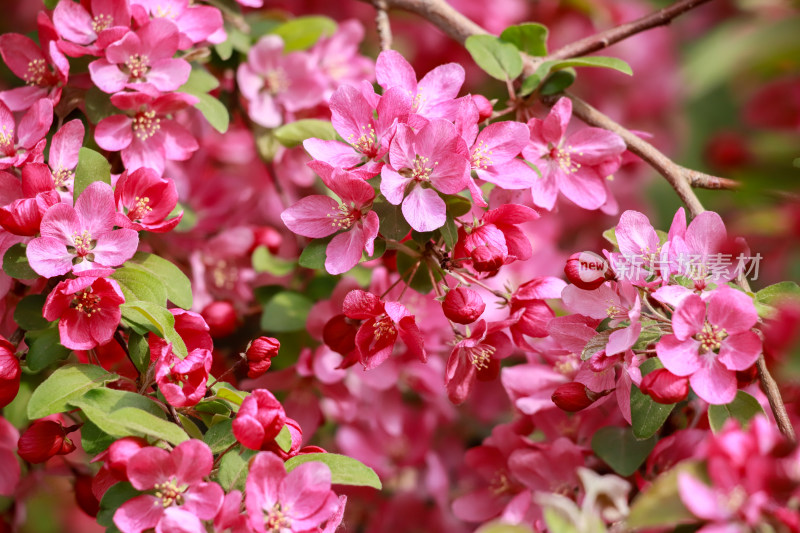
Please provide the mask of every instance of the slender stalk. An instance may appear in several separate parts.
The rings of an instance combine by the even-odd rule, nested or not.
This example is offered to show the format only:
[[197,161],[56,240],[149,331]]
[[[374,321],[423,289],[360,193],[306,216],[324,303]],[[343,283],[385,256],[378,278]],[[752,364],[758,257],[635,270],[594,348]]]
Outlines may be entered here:
[[388,16],[386,0],[371,0],[376,10],[376,26],[380,42],[381,50],[387,50],[391,49],[392,43],[392,34],[389,17]]

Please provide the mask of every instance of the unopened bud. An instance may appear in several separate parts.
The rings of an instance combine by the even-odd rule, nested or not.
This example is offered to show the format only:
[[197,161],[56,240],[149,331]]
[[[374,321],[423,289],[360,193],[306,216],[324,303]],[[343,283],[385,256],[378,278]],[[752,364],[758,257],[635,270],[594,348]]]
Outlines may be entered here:
[[606,280],[613,279],[613,275],[606,260],[602,257],[592,252],[580,252],[571,255],[567,261],[564,271],[569,282],[581,289],[588,290],[594,290],[601,286]]
[[231,303],[226,301],[217,301],[211,303],[202,310],[201,315],[208,325],[210,335],[214,338],[220,338],[229,336],[235,331],[238,324],[238,320],[235,309]]
[[469,324],[477,320],[483,313],[485,309],[485,303],[478,293],[472,289],[464,287],[459,287],[449,291],[448,292],[443,302],[442,308],[445,315],[451,321],[461,324]]
[[682,401],[688,396],[689,390],[689,381],[687,377],[676,376],[664,368],[659,368],[643,376],[639,387],[641,391],[651,397],[655,402],[663,404],[673,404]]
[[68,428],[64,428],[61,423],[48,420],[34,422],[20,437],[18,444],[18,455],[23,459],[31,463],[43,463],[55,455],[65,455],[74,451],[77,446],[67,437],[67,433],[77,430],[79,426],[72,426]]
[[21,376],[21,367],[18,359],[15,354],[15,347],[7,340],[0,335],[0,408],[4,407],[13,401],[19,391]]
[[505,262],[505,256],[501,250],[491,245],[478,246],[471,252],[470,257],[473,263],[475,270],[479,272],[493,272],[498,270]]
[[479,121],[483,121],[487,119],[492,117],[493,113],[493,107],[490,101],[485,97],[481,95],[472,95],[472,101],[476,106],[478,110],[479,116]]
[[577,382],[570,382],[557,387],[552,396],[552,401],[560,408],[565,411],[572,412],[577,412],[591,405],[599,397],[589,391],[584,384]]
[[248,366],[248,377],[252,378],[256,378],[264,374],[271,367],[271,359],[278,354],[280,347],[280,342],[274,338],[263,336],[252,341],[246,350],[246,354]]

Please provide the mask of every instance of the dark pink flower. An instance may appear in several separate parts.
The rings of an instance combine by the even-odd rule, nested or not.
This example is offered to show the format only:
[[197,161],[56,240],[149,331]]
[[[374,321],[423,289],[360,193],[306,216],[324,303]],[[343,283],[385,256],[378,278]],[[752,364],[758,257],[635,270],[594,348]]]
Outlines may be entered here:
[[245,354],[247,360],[248,370],[248,377],[254,379],[264,374],[270,368],[272,358],[276,357],[280,349],[280,343],[277,339],[265,336],[261,336],[250,343],[247,348]]
[[19,361],[15,353],[17,349],[5,338],[0,335],[0,408],[7,406],[16,396],[20,388],[21,369]]
[[[209,332],[209,327],[200,314],[178,308],[168,309],[175,318],[174,328],[184,342],[189,352],[197,349],[211,351],[213,348],[213,342]],[[166,357],[171,353],[172,347],[170,343],[164,339],[155,335],[151,334],[148,337],[148,342],[151,354],[151,360],[155,361],[158,357]]]
[[228,531],[231,533],[250,533],[251,530],[247,524],[247,519],[246,515],[242,513],[242,493],[238,490],[232,490],[225,495],[223,502],[217,515],[214,519],[214,523],[215,531]]
[[0,495],[8,497],[13,496],[19,481],[21,471],[19,462],[16,455],[17,444],[19,439],[19,432],[13,425],[0,415],[0,471],[4,472],[4,476],[0,476]]
[[736,371],[745,370],[753,365],[761,352],[761,340],[751,329],[759,319],[752,300],[747,294],[723,285],[709,294],[706,300],[695,294],[688,295],[675,310],[672,317],[673,334],[663,336],[656,346],[658,356],[665,368],[677,376],[690,376],[690,385],[699,397],[712,404],[726,404],[732,402],[737,391]]
[[449,400],[455,404],[459,404],[465,401],[480,373],[491,369],[493,364],[498,365],[494,373],[495,377],[499,371],[499,360],[509,356],[513,350],[513,346],[507,336],[496,327],[490,328],[482,319],[469,336],[459,341],[450,353],[446,368],[445,381]]
[[470,259],[475,270],[481,272],[493,272],[504,264],[509,264],[516,260],[527,260],[532,255],[532,249],[527,236],[518,225],[540,218],[536,211],[526,206],[515,204],[505,204],[495,209],[489,210],[482,215],[480,220],[473,225],[463,225],[459,230],[459,239],[454,251],[454,256],[456,260]]
[[186,82],[192,68],[186,60],[173,58],[178,48],[179,40],[178,27],[170,20],[163,18],[156,18],[148,22],[136,30],[127,32],[121,39],[106,47],[104,57],[89,64],[89,71],[92,81],[98,88],[107,93],[116,93],[125,89],[141,91],[156,97],[160,92],[174,91]]
[[299,533],[316,530],[324,522],[332,517],[339,507],[339,500],[331,488],[331,474],[328,466],[319,462],[308,462],[299,465],[287,474],[282,460],[270,452],[264,452],[258,454],[252,461],[247,480],[245,502],[249,526],[259,533],[270,533],[276,531],[288,533]]
[[77,430],[79,426],[71,426],[66,428],[59,422],[48,420],[36,420],[19,438],[17,453],[22,459],[31,463],[43,463],[55,455],[66,455],[75,450],[76,446],[66,435]]
[[515,344],[519,347],[525,349],[531,349],[525,337],[527,336],[539,338],[548,336],[548,323],[556,316],[544,300],[549,299],[559,298],[566,284],[563,280],[553,277],[543,277],[533,279],[520,286],[512,295],[507,323]]
[[192,349],[185,358],[181,359],[171,351],[157,360],[155,370],[155,375],[157,386],[169,404],[175,407],[183,407],[196,405],[204,396],[207,388],[207,382],[213,360],[211,351],[204,349]]
[[382,167],[380,189],[390,204],[402,206],[403,215],[413,229],[421,232],[434,230],[444,225],[446,218],[446,205],[438,193],[455,194],[467,187],[469,178],[469,164],[465,155],[458,152],[458,136],[452,123],[443,119],[433,119],[416,131],[404,124],[399,124],[389,150],[389,164]]
[[270,392],[264,389],[257,389],[244,399],[233,422],[233,432],[237,440],[248,448],[258,450],[268,449],[285,424],[286,418],[283,406]]
[[362,363],[367,370],[377,367],[390,356],[399,335],[410,352],[424,362],[427,358],[421,333],[412,314],[400,302],[383,302],[374,294],[360,290],[353,290],[344,298],[343,311],[348,318],[363,320],[356,335],[356,345]]
[[162,177],[153,169],[143,167],[131,172],[124,171],[117,182],[114,193],[116,204],[118,210],[116,221],[119,226],[139,231],[143,229],[155,233],[164,233],[173,229],[182,220],[183,210],[177,216],[166,219],[177,205],[178,195],[174,181]]
[[452,119],[455,113],[457,104],[455,99],[464,82],[465,72],[462,66],[456,63],[450,63],[439,66],[429,72],[418,82],[416,74],[413,68],[401,54],[393,50],[384,50],[378,57],[376,63],[376,76],[378,84],[386,91],[397,86],[412,96],[412,112],[427,118],[434,118],[438,117]]
[[689,391],[689,378],[677,376],[673,374],[665,368],[659,368],[642,377],[639,387],[641,391],[651,397],[654,401],[664,404],[672,404],[680,402],[687,398]]
[[179,32],[179,40],[178,49],[183,50],[190,49],[192,45],[206,41],[213,44],[217,44],[225,41],[227,36],[223,26],[222,14],[218,8],[210,6],[193,4],[188,0],[131,0],[132,9],[135,19],[141,24],[145,24],[148,18],[156,19],[165,18],[175,23]]
[[91,0],[83,3],[69,2],[59,3],[53,13],[53,22],[55,29],[63,40],[59,42],[59,47],[68,55],[76,57],[88,54],[98,56],[102,54],[102,50],[107,46],[117,41],[130,31],[131,19],[129,2],[125,0]]
[[224,493],[221,487],[215,483],[202,481],[204,477],[209,475],[213,464],[213,456],[209,447],[201,441],[192,439],[177,445],[171,452],[152,446],[144,448],[130,458],[127,467],[128,478],[135,489],[142,491],[155,491],[155,494],[143,494],[124,503],[114,514],[114,524],[124,533],[139,533],[152,528],[161,533],[176,531],[202,533],[206,531],[200,520],[212,520],[222,505]]
[[49,130],[53,119],[53,103],[48,99],[38,99],[23,116],[18,125],[7,105],[0,100],[0,170],[6,169],[10,167],[20,167],[28,161],[40,161],[46,143],[45,136]]
[[528,123],[530,131],[530,144],[522,151],[525,158],[538,167],[542,177],[535,181],[532,189],[534,202],[538,207],[553,209],[559,191],[571,201],[584,209],[594,210],[600,207],[606,202],[608,194],[605,178],[617,170],[626,147],[621,137],[609,131],[598,128],[583,128],[568,136],[566,132],[572,113],[572,104],[569,98],[561,97],[544,120],[533,118]]
[[248,61],[240,65],[237,71],[237,81],[242,94],[248,100],[248,114],[253,121],[267,128],[277,127],[284,122],[283,112],[293,113],[316,105],[322,101],[325,84],[323,76],[315,69],[310,55],[302,52],[283,53],[284,43],[280,36],[274,35],[265,35],[248,51]]
[[0,53],[6,66],[16,75],[25,82],[25,86],[0,92],[0,100],[6,104],[11,111],[20,111],[30,109],[39,99],[49,99],[54,106],[61,99],[62,87],[66,84],[69,73],[69,63],[57,46],[57,36],[51,22],[43,12],[38,18],[39,28],[39,41],[38,45],[29,37],[15,33],[0,34]]
[[[61,198],[53,187],[53,178],[46,164],[40,163],[26,163],[22,169],[21,196],[8,204],[0,207],[0,225],[9,232],[15,235],[32,237],[39,233],[42,219],[46,211],[52,206],[60,202]],[[19,181],[8,173],[2,172],[0,176],[0,186],[6,188],[6,192],[16,192],[20,187]]]
[[[307,139],[303,144],[304,148],[315,159],[333,167],[359,171],[366,173],[366,177],[371,177],[379,173],[383,165],[383,159],[388,151],[398,123],[406,123],[411,106],[411,97],[400,88],[391,89],[379,97],[369,88],[370,93],[365,94],[366,88],[357,88],[346,85],[338,88],[333,94],[330,103],[333,126],[346,143],[335,140]],[[316,161],[308,165],[321,174]]]
[[98,181],[89,185],[79,197],[74,207],[63,203],[51,206],[43,216],[40,229],[41,236],[31,241],[27,248],[27,255],[32,269],[42,276],[49,278],[65,274],[71,271],[77,273],[105,267],[115,267],[123,263],[134,255],[138,246],[138,233],[130,229],[115,229],[116,215],[112,189],[108,184]]
[[185,128],[172,118],[173,114],[196,103],[198,99],[191,95],[180,93],[172,93],[156,97],[141,93],[122,93],[111,96],[112,104],[128,113],[107,117],[99,122],[95,131],[95,140],[101,148],[111,151],[121,151],[122,160],[127,170],[131,172],[143,167],[150,167],[160,175],[164,173],[165,160],[187,160],[199,146],[193,135]]
[[140,437],[124,437],[112,443],[109,448],[97,455],[92,462],[103,461],[103,469],[116,480],[121,481],[128,481],[127,467],[129,460],[139,451],[148,446],[147,441]]
[[341,198],[341,203],[328,196],[317,195],[307,196],[285,210],[281,215],[282,220],[291,231],[300,235],[313,238],[321,238],[340,232],[327,244],[325,267],[330,274],[340,274],[348,271],[360,261],[364,250],[371,256],[374,250],[374,240],[379,230],[379,222],[377,214],[371,209],[375,193],[369,183],[356,177],[344,170],[336,169],[327,183],[331,190]]
[[109,278],[84,276],[74,279],[70,279],[60,282],[48,296],[43,308],[43,317],[50,321],[59,320],[60,343],[68,348],[76,350],[87,350],[106,343],[110,341],[121,319],[120,305],[126,301],[117,282]]

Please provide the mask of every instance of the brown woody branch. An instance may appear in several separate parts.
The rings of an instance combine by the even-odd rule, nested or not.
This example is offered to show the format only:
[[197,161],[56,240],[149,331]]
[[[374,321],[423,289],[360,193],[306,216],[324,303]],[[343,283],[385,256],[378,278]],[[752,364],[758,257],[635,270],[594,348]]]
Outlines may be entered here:
[[371,0],[376,10],[375,21],[380,43],[381,50],[385,51],[391,49],[392,41],[392,36],[390,23],[387,10],[387,5],[386,0]]
[[[670,183],[694,217],[705,210],[692,188],[730,189],[737,186],[736,182],[688,169],[674,162],[651,144],[639,137],[581,99],[570,94],[573,105],[573,113],[588,124],[610,130],[621,136],[630,150],[652,166]],[[535,58],[523,54],[524,72],[533,72],[544,60],[569,58],[599,50],[645,30],[669,23],[675,17],[710,0],[680,0],[673,5],[631,22],[572,43],[543,58]],[[398,9],[416,13],[432,23],[450,37],[462,44],[472,35],[489,33],[481,27],[450,6],[445,0],[383,0],[386,9]],[[757,363],[761,385],[768,399],[780,431],[793,442],[797,440],[777,384],[769,372],[762,353]],[[744,279],[742,286],[747,290],[747,283]]]

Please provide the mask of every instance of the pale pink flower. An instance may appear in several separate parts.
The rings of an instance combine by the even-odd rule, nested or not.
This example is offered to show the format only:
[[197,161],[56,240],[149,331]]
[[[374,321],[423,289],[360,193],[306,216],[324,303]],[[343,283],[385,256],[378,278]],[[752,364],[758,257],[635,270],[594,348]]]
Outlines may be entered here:
[[271,452],[261,452],[252,460],[247,480],[245,502],[249,524],[252,529],[260,533],[269,533],[277,531],[284,533],[303,533],[315,530],[332,517],[339,508],[339,500],[331,488],[331,473],[328,466],[320,462],[308,462],[299,465],[287,474],[283,461]]
[[212,470],[213,456],[209,447],[201,441],[192,439],[177,445],[171,452],[152,446],[144,448],[130,458],[127,467],[127,475],[134,488],[141,491],[155,491],[155,494],[143,494],[124,503],[114,514],[114,524],[124,533],[139,533],[154,527],[158,533],[177,531],[189,533],[205,533],[206,529],[200,521],[213,519],[222,505],[224,492],[217,483],[202,481]]
[[339,87],[343,85],[359,86],[365,80],[374,82],[374,63],[371,59],[360,54],[359,47],[364,38],[364,27],[357,19],[352,19],[339,22],[337,30],[332,36],[321,38],[312,48],[309,52],[321,71],[326,75],[328,83],[325,100],[329,99],[331,94]]
[[148,93],[152,96],[156,96],[161,92],[167,92],[176,90],[187,81],[191,70],[190,64],[186,60],[173,58],[178,48],[179,38],[178,28],[173,21],[157,17],[135,31],[128,32],[118,41],[105,48],[105,57],[89,63],[89,70],[92,81],[98,88],[107,93],[116,93],[127,88]]
[[553,209],[559,191],[571,201],[582,208],[592,210],[600,207],[607,201],[607,189],[604,179],[619,168],[622,154],[627,147],[619,135],[600,128],[583,128],[568,136],[566,132],[572,113],[572,104],[570,98],[561,97],[544,120],[533,118],[527,123],[530,130],[530,144],[522,151],[525,158],[537,166],[541,174],[541,179],[535,181],[532,189],[534,202],[538,207]]
[[225,41],[227,36],[223,26],[222,12],[216,7],[195,4],[187,0],[131,0],[131,7],[134,17],[141,25],[145,24],[150,16],[154,19],[163,18],[170,20],[176,24],[179,32],[178,50],[188,50],[192,45],[206,41],[213,44],[217,44]]
[[283,124],[284,112],[292,113],[315,106],[322,101],[325,84],[324,78],[315,68],[311,57],[308,53],[300,52],[283,53],[284,43],[278,35],[265,35],[248,51],[248,61],[240,65],[237,71],[237,81],[242,94],[248,102],[248,114],[253,121],[267,128],[273,128]]
[[327,245],[325,267],[330,274],[340,274],[348,271],[359,262],[365,250],[369,256],[374,252],[374,242],[379,230],[379,220],[377,215],[371,208],[375,193],[373,188],[365,181],[356,177],[345,171],[336,168],[332,177],[327,183],[331,190],[341,198],[341,203],[328,196],[314,195],[305,197],[284,211],[280,216],[288,228],[295,233],[312,238],[321,238],[337,233]]
[[85,128],[81,120],[75,119],[66,123],[53,135],[47,161],[52,173],[53,186],[65,203],[73,203],[74,172],[78,164],[79,152],[83,144]]
[[382,168],[380,189],[390,204],[402,206],[402,213],[412,228],[420,232],[431,231],[444,225],[446,220],[446,204],[438,193],[455,194],[461,191],[469,184],[469,164],[466,157],[458,152],[458,137],[453,124],[443,119],[433,119],[416,132],[404,124],[399,124],[389,151],[389,164]]
[[53,13],[53,25],[63,41],[59,41],[59,47],[65,54],[75,57],[86,55],[100,56],[104,48],[120,39],[130,31],[131,19],[130,8],[128,0],[93,0],[82,3],[70,2],[58,3]]
[[187,129],[172,118],[173,114],[198,102],[195,96],[182,93],[172,93],[156,97],[141,93],[120,93],[112,96],[110,100],[113,104],[128,113],[110,116],[100,121],[95,131],[95,140],[101,148],[111,151],[121,151],[122,160],[129,172],[145,167],[154,169],[159,175],[163,174],[166,160],[186,161],[198,148],[198,142]]
[[706,299],[694,294],[687,296],[674,311],[672,318],[673,334],[663,336],[656,346],[657,355],[666,369],[678,376],[690,376],[690,385],[700,398],[712,404],[727,404],[734,400],[737,388],[736,371],[746,370],[753,365],[761,352],[761,340],[751,329],[757,322],[758,316],[752,300],[747,294],[723,285],[709,294]]
[[126,301],[117,282],[109,278],[85,276],[60,282],[47,297],[42,311],[44,318],[50,321],[58,320],[61,345],[74,350],[86,350],[109,343],[121,319],[120,305]]
[[77,273],[100,268],[116,267],[132,257],[138,246],[138,233],[130,229],[115,229],[116,212],[111,187],[103,182],[94,182],[87,187],[77,200],[75,207],[62,203],[50,207],[43,216],[40,230],[41,236],[31,241],[26,249],[31,268],[39,274],[49,278],[65,274],[71,271]]

